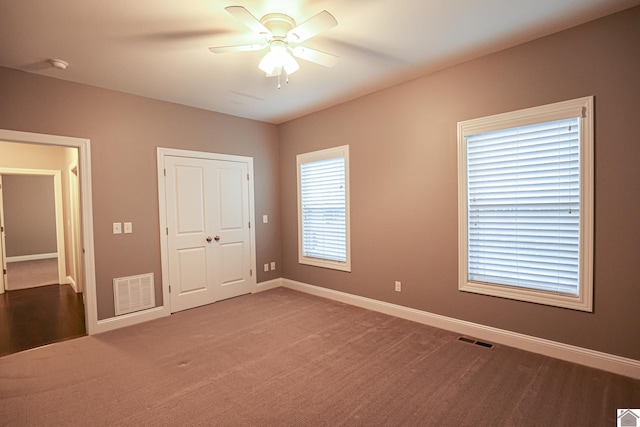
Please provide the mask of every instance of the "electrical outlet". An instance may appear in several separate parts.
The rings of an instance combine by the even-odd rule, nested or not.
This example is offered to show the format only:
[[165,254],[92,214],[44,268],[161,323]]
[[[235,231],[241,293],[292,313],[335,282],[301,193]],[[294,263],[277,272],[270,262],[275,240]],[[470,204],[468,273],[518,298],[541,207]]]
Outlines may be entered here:
[[269,271],[269,265],[270,264],[266,263],[264,265],[264,271],[267,272]]
[[113,225],[113,234],[121,234],[122,232],[122,223],[118,222],[114,222]]
[[124,232],[125,234],[129,234],[132,233],[132,222],[124,222]]
[[276,269],[276,264],[275,262],[271,262],[271,269],[272,271]]
[[268,215],[264,214],[266,215],[263,215],[263,223],[266,224],[268,223]]
[[395,291],[397,292],[401,292],[401,282],[399,281],[395,281]]

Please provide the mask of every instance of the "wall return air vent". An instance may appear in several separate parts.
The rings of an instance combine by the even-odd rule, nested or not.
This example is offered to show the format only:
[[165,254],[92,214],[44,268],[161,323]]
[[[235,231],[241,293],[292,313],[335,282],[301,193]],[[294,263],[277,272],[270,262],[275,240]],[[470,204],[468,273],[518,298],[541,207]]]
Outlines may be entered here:
[[115,314],[117,316],[145,309],[155,307],[154,277],[152,273],[147,274],[118,278],[113,279],[114,292]]

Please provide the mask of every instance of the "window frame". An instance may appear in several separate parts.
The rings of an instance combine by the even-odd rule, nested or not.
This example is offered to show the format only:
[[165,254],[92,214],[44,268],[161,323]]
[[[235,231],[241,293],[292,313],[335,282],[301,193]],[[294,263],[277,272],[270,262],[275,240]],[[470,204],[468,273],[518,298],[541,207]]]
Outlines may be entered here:
[[[349,164],[349,145],[335,147],[306,153],[298,154],[296,158],[298,225],[298,262],[302,264],[348,272],[351,272],[350,239],[350,197]],[[301,180],[301,164],[335,158],[344,157],[345,167],[345,221],[346,231],[345,242],[346,259],[344,262],[328,259],[305,256],[303,249],[303,231]]]
[[[474,119],[458,122],[457,130],[458,150],[458,279],[458,289],[462,291],[590,312],[593,312],[593,278],[594,174],[594,143],[593,96],[581,98]],[[580,117],[580,222],[578,282],[578,292],[576,296],[514,286],[472,281],[468,280],[468,219],[467,152],[466,137],[470,135],[569,118]]]

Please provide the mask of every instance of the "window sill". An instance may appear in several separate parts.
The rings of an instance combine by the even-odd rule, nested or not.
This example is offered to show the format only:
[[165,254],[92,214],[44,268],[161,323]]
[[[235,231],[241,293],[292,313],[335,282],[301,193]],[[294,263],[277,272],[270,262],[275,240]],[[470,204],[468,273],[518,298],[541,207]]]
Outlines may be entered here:
[[558,307],[588,312],[593,312],[592,301],[591,295],[583,295],[582,300],[580,295],[576,296],[530,289],[477,282],[462,281],[459,285],[460,291],[492,296]]

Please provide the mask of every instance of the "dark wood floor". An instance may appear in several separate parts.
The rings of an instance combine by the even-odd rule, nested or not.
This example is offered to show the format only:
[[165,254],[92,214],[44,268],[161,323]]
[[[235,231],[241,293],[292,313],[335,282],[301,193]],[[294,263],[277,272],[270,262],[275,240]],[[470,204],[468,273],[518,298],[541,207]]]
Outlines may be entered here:
[[50,285],[34,288],[9,291],[0,296],[0,356],[80,336],[86,335],[82,294],[76,294],[70,285]]

